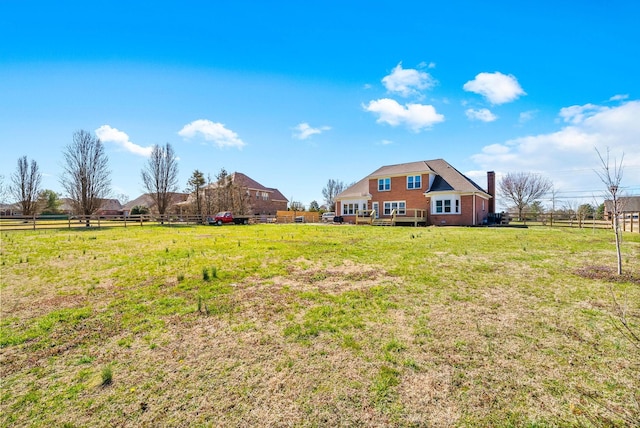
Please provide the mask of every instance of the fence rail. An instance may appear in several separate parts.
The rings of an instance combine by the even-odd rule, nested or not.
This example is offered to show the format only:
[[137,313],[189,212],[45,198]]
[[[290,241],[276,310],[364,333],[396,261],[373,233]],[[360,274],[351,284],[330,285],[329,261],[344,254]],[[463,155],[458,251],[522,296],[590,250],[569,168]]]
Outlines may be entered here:
[[[613,220],[603,220],[572,218],[566,216],[560,217],[547,214],[537,216],[535,219],[529,219],[525,222],[511,221],[514,223],[522,223],[533,226],[537,225],[559,227],[590,228],[613,229]],[[627,215],[619,217],[619,226],[622,231],[636,233],[640,232],[640,222],[639,215]]]
[[[48,229],[78,229],[112,227],[140,227],[159,224],[170,226],[205,224],[207,216],[191,215],[146,215],[97,215],[85,216],[49,215],[35,216],[0,216],[0,230],[25,230]],[[275,216],[257,216],[251,219],[251,223],[275,222]]]

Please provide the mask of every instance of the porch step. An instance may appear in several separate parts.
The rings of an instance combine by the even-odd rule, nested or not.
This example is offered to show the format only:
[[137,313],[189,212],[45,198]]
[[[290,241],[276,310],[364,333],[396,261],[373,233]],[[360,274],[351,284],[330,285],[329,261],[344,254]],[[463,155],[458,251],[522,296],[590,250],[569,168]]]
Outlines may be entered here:
[[392,226],[392,220],[390,219],[382,219],[378,218],[380,219],[375,219],[372,223],[373,226]]

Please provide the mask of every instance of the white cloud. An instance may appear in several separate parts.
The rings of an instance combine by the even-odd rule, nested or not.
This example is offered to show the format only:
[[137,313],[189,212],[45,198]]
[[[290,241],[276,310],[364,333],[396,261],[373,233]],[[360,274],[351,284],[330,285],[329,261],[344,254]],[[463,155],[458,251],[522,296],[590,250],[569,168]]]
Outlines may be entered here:
[[516,100],[520,96],[526,94],[516,79],[513,75],[506,75],[499,72],[491,73],[482,72],[478,74],[475,79],[464,83],[463,90],[479,94],[483,96],[491,103],[495,105],[506,103]]
[[589,104],[562,108],[558,116],[564,120],[561,128],[551,133],[525,136],[486,146],[478,153],[472,156],[472,160],[486,170],[494,170],[498,173],[514,172],[519,171],[540,173],[553,181],[556,189],[572,198],[585,197],[585,202],[593,203],[593,196],[600,198],[602,194],[602,184],[595,173],[601,166],[594,148],[604,152],[609,148],[613,157],[620,158],[624,152],[624,168],[623,186],[635,186],[636,190],[640,182],[640,152],[637,148],[640,131],[640,101],[630,101],[618,106],[611,107]]
[[218,123],[203,119],[198,119],[184,126],[178,133],[182,138],[191,139],[199,135],[207,141],[212,141],[218,148],[229,147],[234,147],[241,148],[247,144],[238,137],[238,134],[226,128],[224,124]]
[[559,115],[563,120],[565,122],[574,124],[578,124],[582,122],[585,118],[599,111],[601,111],[606,107],[599,106],[592,104],[585,104],[587,105],[577,106],[579,105],[567,107],[561,109]]
[[629,98],[629,95],[627,94],[618,94],[613,96],[608,100],[611,101],[620,101],[625,100]]
[[519,123],[522,124],[527,122],[531,120],[535,117],[538,112],[537,110],[532,110],[528,111],[522,112],[519,115]]
[[133,143],[129,140],[129,136],[124,132],[112,127],[108,125],[103,125],[95,130],[96,136],[103,142],[113,143],[128,151],[137,155],[148,157],[152,153],[153,146],[144,147]]
[[392,71],[391,73],[383,78],[382,82],[387,90],[391,93],[397,93],[404,97],[407,97],[413,95],[419,95],[421,90],[427,90],[436,85],[437,81],[428,73],[414,69],[403,69],[400,62]]
[[427,63],[423,61],[419,63],[418,67],[420,68],[424,68],[433,69],[436,67],[436,63],[434,62]]
[[393,141],[385,139],[381,140],[380,144],[383,145],[389,145],[393,144]]
[[485,108],[476,110],[474,109],[467,109],[465,112],[466,116],[471,120],[479,120],[485,122],[490,122],[495,121],[498,117],[489,110]]
[[319,134],[332,128],[328,126],[324,126],[317,128],[312,128],[308,123],[304,122],[299,124],[293,128],[295,132],[292,137],[302,140],[304,140],[315,134]]
[[412,130],[418,132],[422,130],[431,128],[434,124],[439,123],[444,121],[444,116],[436,112],[435,108],[431,105],[415,104],[406,104],[404,107],[394,100],[386,98],[370,101],[368,105],[362,105],[365,110],[374,114],[378,115],[377,123],[386,123],[392,126],[396,126],[404,124]]

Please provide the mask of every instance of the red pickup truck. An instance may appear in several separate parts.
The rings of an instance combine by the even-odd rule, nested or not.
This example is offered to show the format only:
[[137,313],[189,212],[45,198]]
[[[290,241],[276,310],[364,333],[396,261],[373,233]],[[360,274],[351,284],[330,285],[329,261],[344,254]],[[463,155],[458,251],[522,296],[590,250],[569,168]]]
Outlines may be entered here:
[[239,224],[249,224],[249,216],[234,216],[232,212],[225,211],[217,213],[214,217],[207,217],[207,221],[209,225],[216,225],[220,226],[224,224],[232,224],[230,223]]

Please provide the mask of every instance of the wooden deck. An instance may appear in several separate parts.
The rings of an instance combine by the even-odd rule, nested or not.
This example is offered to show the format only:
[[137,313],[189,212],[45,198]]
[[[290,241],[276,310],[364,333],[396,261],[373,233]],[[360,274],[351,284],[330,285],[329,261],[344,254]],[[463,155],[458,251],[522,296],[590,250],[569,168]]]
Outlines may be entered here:
[[364,224],[376,226],[395,226],[399,224],[413,224],[414,227],[422,224],[426,224],[427,220],[427,212],[423,209],[406,209],[405,215],[398,215],[395,209],[392,211],[390,216],[376,217],[375,212],[372,210],[363,211],[361,210],[357,212],[355,222],[357,224]]

